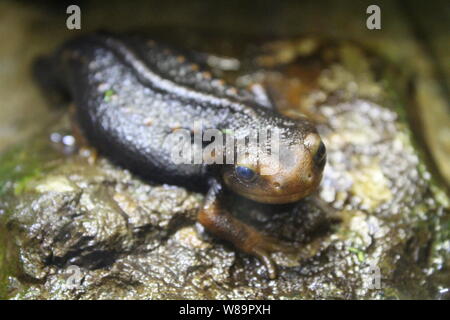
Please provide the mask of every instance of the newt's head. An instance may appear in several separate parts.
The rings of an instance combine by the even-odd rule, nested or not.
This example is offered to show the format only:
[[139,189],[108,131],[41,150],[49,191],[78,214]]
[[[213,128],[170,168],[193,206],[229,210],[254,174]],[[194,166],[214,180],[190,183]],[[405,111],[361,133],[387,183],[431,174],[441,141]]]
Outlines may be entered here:
[[326,149],[320,137],[314,128],[308,127],[306,133],[303,127],[301,135],[294,134],[280,137],[279,150],[277,154],[268,154],[264,152],[249,152],[246,156],[238,157],[235,165],[225,166],[223,173],[224,182],[233,191],[245,197],[258,202],[276,204],[295,202],[309,195],[316,190],[320,183],[326,160]]

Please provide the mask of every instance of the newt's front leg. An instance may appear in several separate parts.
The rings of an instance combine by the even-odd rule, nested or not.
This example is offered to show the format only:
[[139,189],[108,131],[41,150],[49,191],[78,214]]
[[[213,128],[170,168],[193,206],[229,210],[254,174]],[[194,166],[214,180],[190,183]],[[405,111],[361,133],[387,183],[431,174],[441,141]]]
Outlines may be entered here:
[[198,215],[198,221],[209,231],[221,239],[231,242],[234,246],[243,251],[259,258],[265,264],[270,279],[275,279],[277,275],[276,265],[270,257],[270,253],[276,251],[284,251],[285,248],[274,239],[266,236],[262,234],[252,227],[242,222],[234,217],[220,205],[220,201],[223,196],[223,191],[222,186],[218,181],[213,181],[209,190],[206,196],[204,205]]

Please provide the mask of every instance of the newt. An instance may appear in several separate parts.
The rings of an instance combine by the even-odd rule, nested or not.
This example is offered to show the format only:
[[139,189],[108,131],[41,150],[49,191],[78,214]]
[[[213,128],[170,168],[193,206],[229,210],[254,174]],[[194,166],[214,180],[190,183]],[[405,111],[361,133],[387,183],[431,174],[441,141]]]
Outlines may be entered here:
[[[230,191],[257,202],[272,204],[282,204],[295,202],[312,194],[319,186],[326,161],[326,149],[312,121],[305,118],[291,119],[278,113],[274,104],[263,94],[229,84],[215,76],[206,62],[207,56],[196,52],[179,49],[142,36],[109,34],[104,32],[84,35],[66,42],[50,56],[39,59],[34,66],[35,73],[41,86],[48,92],[57,92],[69,97],[75,107],[76,120],[84,136],[93,147],[109,159],[143,178],[158,182],[183,186],[203,191],[205,195],[203,207],[199,210],[197,219],[205,229],[219,238],[228,241],[240,250],[257,257],[265,264],[270,279],[277,277],[276,267],[269,254],[284,248],[279,241],[264,235],[255,228],[235,218],[224,206],[225,194]],[[253,152],[243,157],[235,156],[231,163],[178,163],[173,160],[173,145],[167,143],[176,129],[181,128],[194,133],[196,121],[200,121],[205,128],[228,132],[257,131],[261,129],[276,129],[279,134],[279,152],[277,157],[272,157],[265,165],[277,167],[273,174],[262,174],[261,161],[255,161]],[[198,150],[198,141],[191,141],[194,150]]]

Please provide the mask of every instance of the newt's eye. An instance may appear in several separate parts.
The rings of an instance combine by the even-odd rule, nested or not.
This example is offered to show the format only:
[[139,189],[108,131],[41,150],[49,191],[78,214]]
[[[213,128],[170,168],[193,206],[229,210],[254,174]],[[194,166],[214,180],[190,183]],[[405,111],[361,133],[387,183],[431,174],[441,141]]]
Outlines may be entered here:
[[241,166],[237,166],[235,169],[236,175],[241,179],[245,181],[250,181],[256,176],[255,172],[251,169],[247,167]]
[[314,156],[314,162],[319,169],[323,169],[324,165],[325,167],[326,157],[326,150],[325,145],[321,142],[317,151],[315,155]]

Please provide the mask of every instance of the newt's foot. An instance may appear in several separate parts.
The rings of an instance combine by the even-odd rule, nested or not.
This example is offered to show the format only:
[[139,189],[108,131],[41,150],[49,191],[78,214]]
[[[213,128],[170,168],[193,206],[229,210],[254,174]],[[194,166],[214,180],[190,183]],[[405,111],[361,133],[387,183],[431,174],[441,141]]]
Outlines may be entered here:
[[269,236],[263,235],[259,233],[254,233],[253,238],[247,248],[245,248],[245,251],[255,256],[263,262],[266,267],[269,277],[272,280],[277,278],[277,268],[275,263],[271,257],[271,253],[280,252],[291,254],[295,253],[299,250],[291,245]]
[[205,199],[204,207],[199,212],[197,219],[207,230],[222,239],[231,242],[237,248],[260,259],[266,267],[270,279],[275,279],[277,275],[276,265],[270,255],[275,252],[293,253],[298,251],[295,248],[272,237],[264,235],[251,226],[244,223],[233,216],[225,209],[222,207],[219,199],[223,191],[221,185],[217,183],[213,183]]

